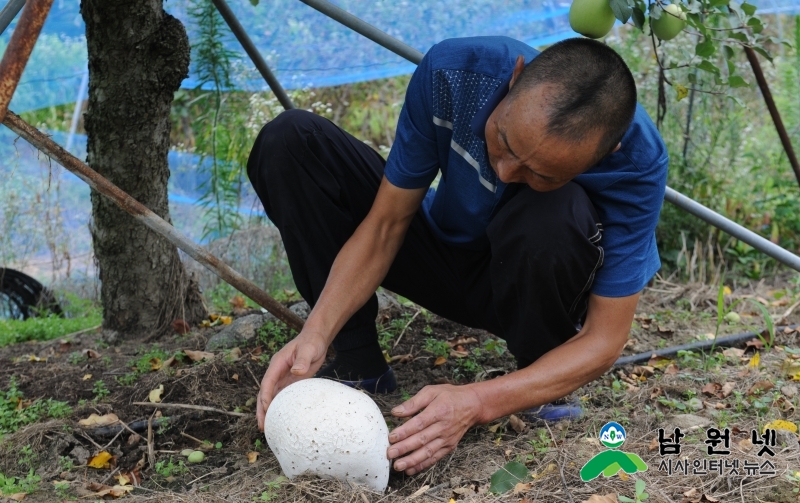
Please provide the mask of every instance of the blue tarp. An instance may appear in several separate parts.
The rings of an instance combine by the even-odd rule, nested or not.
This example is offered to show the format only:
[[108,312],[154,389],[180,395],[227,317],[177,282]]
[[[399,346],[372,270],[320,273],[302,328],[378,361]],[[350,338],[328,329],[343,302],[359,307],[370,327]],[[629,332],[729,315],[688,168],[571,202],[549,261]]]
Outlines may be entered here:
[[[262,0],[256,7],[248,0],[229,0],[230,5],[281,82],[288,89],[327,86],[411,73],[415,67],[398,56],[344,27],[297,0]],[[567,17],[570,2],[566,0],[465,0],[458,2],[439,0],[335,0],[336,4],[423,52],[444,38],[479,35],[507,35],[535,46],[545,45],[576,34],[570,29]],[[81,79],[86,70],[86,49],[83,23],[79,10],[79,0],[56,0],[10,108],[18,112],[75,101]],[[236,64],[234,83],[238,89],[261,90],[267,87],[231,34],[227,45],[242,56]],[[764,13],[800,13],[800,0],[751,0]],[[192,0],[166,0],[165,9],[183,21],[192,37],[194,28],[186,12]],[[198,81],[191,75],[182,85],[187,88],[194,88]],[[0,38],[0,49],[4,48],[10,35],[11,28]]]

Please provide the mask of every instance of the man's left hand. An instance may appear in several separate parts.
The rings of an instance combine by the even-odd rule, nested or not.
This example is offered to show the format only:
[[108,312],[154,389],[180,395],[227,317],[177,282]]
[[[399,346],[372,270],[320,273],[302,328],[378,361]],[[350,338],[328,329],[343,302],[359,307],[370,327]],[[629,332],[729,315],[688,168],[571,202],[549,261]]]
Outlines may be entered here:
[[480,397],[469,386],[438,385],[425,387],[411,399],[392,409],[392,414],[397,417],[415,416],[391,432],[389,439],[391,445],[388,451],[388,459],[394,459],[394,469],[413,475],[431,466],[455,449],[459,441],[469,428],[480,422],[479,416],[481,409]]

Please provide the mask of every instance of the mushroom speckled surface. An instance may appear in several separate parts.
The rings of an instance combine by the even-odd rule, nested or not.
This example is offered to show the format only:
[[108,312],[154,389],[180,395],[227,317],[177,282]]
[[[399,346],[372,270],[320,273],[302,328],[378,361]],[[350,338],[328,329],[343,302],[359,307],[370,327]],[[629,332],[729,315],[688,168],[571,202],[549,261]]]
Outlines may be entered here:
[[374,490],[383,491],[387,486],[390,469],[390,462],[387,457],[388,441],[388,429],[379,408],[367,394],[331,380],[313,378],[297,382],[282,390],[271,403],[266,415],[264,432],[269,446],[278,460],[285,475],[290,478],[306,473],[343,480],[365,485]]

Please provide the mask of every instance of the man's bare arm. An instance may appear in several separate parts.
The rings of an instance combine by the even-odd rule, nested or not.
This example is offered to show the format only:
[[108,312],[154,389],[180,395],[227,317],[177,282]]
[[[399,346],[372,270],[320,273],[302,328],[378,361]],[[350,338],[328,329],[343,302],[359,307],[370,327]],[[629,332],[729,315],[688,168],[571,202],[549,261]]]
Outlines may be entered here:
[[256,414],[259,428],[263,430],[265,414],[273,398],[281,389],[298,380],[313,376],[324,361],[326,350],[341,328],[352,315],[363,306],[385,277],[403,241],[409,226],[426,192],[425,188],[410,190],[393,187],[384,176],[369,213],[337,255],[325,286],[301,333],[274,355],[261,383]]
[[310,315],[304,329],[321,334],[330,343],[350,317],[363,306],[384,279],[401,246],[408,228],[426,193],[427,188],[409,190],[395,187],[384,177],[370,212],[338,254],[322,293]]

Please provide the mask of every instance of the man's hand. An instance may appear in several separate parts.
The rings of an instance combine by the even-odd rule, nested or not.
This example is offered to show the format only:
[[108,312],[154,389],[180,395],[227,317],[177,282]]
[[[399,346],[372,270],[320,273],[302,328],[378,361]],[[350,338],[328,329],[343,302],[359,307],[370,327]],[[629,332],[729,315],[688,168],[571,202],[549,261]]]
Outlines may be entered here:
[[391,444],[387,454],[390,459],[401,457],[394,462],[395,469],[413,475],[431,466],[454,449],[467,430],[478,422],[478,415],[481,409],[481,405],[478,395],[468,386],[437,385],[425,387],[413,397],[392,410],[392,414],[398,417],[415,416],[391,432],[389,439]]
[[312,377],[324,362],[327,349],[326,340],[317,333],[303,331],[294,339],[288,343],[271,358],[270,364],[262,380],[257,402],[257,420],[259,429],[263,432],[266,412],[271,402],[280,390],[295,382],[307,378]]

